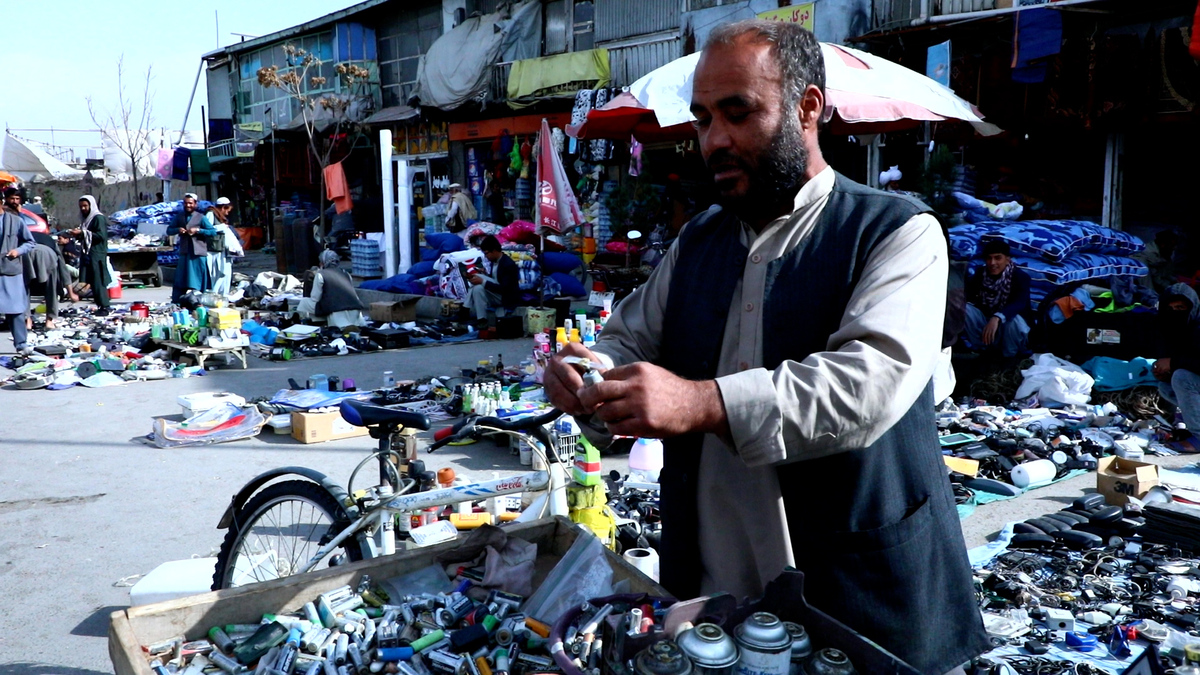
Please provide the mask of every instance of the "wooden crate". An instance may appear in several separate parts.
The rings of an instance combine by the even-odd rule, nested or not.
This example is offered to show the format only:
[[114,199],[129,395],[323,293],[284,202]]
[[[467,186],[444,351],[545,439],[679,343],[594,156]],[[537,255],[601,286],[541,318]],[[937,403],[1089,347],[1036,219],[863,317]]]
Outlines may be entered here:
[[[432,565],[437,556],[461,544],[461,540],[376,559],[363,561],[310,573],[265,582],[242,588],[222,590],[164,602],[124,609],[112,613],[109,632],[109,653],[116,675],[153,675],[141,647],[182,635],[191,640],[204,638],[210,626],[237,623],[257,623],[263,614],[297,611],[319,594],[346,585],[355,586],[364,573],[380,581]],[[513,524],[504,528],[509,534],[539,545],[533,587],[537,588],[578,537],[580,531],[567,519],[559,517],[527,523]],[[667,592],[614,553],[605,549],[614,573],[613,582],[629,580],[629,592],[644,592],[665,597]]]

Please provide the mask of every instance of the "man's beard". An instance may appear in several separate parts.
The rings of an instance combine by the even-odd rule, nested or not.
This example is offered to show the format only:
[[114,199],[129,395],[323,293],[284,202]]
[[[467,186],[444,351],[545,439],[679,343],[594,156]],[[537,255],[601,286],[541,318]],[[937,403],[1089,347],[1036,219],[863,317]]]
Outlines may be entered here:
[[732,156],[726,151],[719,151],[709,158],[709,166],[733,162],[747,175],[748,191],[742,196],[719,196],[717,202],[744,220],[755,220],[758,215],[763,213],[772,214],[779,205],[791,203],[803,183],[808,166],[809,154],[796,118],[785,115],[771,141],[757,158],[757,168],[752,168],[741,158]]

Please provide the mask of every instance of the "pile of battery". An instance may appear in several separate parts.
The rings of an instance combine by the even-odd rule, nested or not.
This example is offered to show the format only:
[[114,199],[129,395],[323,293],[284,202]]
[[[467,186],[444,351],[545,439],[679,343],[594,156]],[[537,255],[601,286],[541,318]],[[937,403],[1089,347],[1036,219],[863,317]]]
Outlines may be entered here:
[[484,598],[478,601],[467,596],[469,582],[464,582],[453,593],[425,594],[392,599],[365,576],[355,591],[348,585],[322,594],[293,614],[265,614],[259,624],[237,624],[211,627],[207,640],[185,641],[182,637],[146,647],[150,665],[157,675],[199,675],[217,668],[229,675],[362,675],[385,672],[406,675],[503,675],[542,672],[553,664],[545,649],[550,627],[518,612],[523,597],[499,591],[471,590],[471,595]]

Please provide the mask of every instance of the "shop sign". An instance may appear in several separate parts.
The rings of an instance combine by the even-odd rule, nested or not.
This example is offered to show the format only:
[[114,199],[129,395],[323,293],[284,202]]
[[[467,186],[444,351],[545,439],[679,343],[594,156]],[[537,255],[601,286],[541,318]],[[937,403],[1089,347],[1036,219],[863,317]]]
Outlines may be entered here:
[[396,130],[394,139],[393,150],[394,154],[407,155],[420,155],[438,153],[447,153],[449,149],[449,125],[444,122],[422,122],[417,124],[410,124]]
[[810,31],[814,30],[815,3],[805,3],[763,12],[756,15],[760,19],[798,23],[804,28]]
[[262,136],[264,126],[262,122],[252,122],[235,125],[235,153],[237,157],[253,157],[255,153],[255,149],[259,143]]

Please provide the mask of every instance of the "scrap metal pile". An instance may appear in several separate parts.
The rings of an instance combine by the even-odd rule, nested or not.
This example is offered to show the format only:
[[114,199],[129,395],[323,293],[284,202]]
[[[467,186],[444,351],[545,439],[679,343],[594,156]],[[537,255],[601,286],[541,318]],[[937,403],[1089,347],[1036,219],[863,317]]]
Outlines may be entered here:
[[[1169,669],[1200,660],[1200,539],[1143,537],[1161,504],[1146,505],[1138,499],[1121,506],[1107,504],[1101,494],[1084,495],[1063,510],[1012,525],[995,543],[972,552],[978,596],[985,626],[997,648],[977,660],[971,673],[1004,673],[1123,672],[1145,648],[1155,645],[1153,656]],[[1150,543],[1150,539],[1172,543]]]

